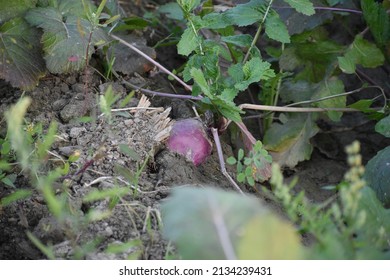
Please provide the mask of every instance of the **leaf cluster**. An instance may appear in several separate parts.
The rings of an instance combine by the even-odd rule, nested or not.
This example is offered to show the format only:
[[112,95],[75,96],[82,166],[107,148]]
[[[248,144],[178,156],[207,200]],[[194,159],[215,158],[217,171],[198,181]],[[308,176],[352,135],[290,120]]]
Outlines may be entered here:
[[229,157],[226,162],[231,165],[236,165],[237,179],[238,182],[243,183],[247,182],[252,188],[255,184],[255,182],[262,182],[269,178],[264,177],[261,171],[267,168],[268,164],[272,163],[272,158],[264,148],[261,141],[257,141],[247,156],[244,156],[244,149],[239,149],[237,157]]

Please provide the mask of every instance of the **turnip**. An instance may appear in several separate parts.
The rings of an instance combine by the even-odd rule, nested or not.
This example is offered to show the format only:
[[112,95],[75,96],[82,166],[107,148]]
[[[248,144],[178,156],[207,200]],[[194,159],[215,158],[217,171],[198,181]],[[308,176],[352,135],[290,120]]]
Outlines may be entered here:
[[167,144],[168,149],[179,154],[183,155],[197,166],[204,162],[211,153],[212,149],[212,144],[201,121],[194,119],[185,119],[177,121],[173,124]]

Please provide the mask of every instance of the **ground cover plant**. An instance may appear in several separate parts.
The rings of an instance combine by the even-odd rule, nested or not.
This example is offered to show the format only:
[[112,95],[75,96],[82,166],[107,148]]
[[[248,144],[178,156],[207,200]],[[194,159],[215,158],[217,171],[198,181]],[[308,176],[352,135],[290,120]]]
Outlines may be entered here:
[[[390,36],[389,3],[370,0],[352,1],[267,0],[229,1],[182,0],[160,3],[132,3],[128,5],[112,0],[94,2],[89,0],[15,1],[11,4],[0,0],[0,76],[4,81],[7,94],[1,92],[3,117],[0,138],[0,213],[2,258],[147,259],[389,259],[390,149],[389,82]],[[173,50],[176,62],[169,55],[158,63],[159,55]],[[11,255],[12,240],[18,240],[17,252]],[[327,168],[339,176],[332,180]],[[139,36],[148,38],[151,49]],[[305,180],[313,181],[309,188]]]

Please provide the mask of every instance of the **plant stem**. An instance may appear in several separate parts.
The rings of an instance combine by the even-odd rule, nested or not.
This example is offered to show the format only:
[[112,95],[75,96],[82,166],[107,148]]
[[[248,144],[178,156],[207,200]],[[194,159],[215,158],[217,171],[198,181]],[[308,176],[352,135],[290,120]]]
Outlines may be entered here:
[[188,85],[177,76],[162,65],[150,57],[134,46],[117,36],[112,34],[109,35],[114,39],[118,41],[124,45],[128,47],[146,59],[164,72],[169,75],[170,75],[177,81],[187,89],[187,90],[192,91],[192,87],[189,85]]
[[252,49],[255,45],[258,40],[259,37],[261,32],[263,23],[264,23],[269,12],[271,8],[271,6],[273,2],[273,0],[270,0],[269,4],[268,4],[266,12],[265,12],[262,20],[259,26],[250,46],[244,58],[243,63],[243,64],[248,60],[250,53]]
[[154,96],[158,96],[165,97],[183,99],[187,99],[199,101],[200,100],[204,97],[200,95],[196,96],[188,95],[182,95],[178,94],[161,92],[149,90],[135,85],[123,79],[122,78],[122,83],[123,83],[133,89],[138,90],[144,93],[150,94]]
[[238,106],[241,109],[246,109],[264,111],[285,112],[299,112],[303,113],[318,112],[325,112],[329,111],[342,112],[360,112],[360,110],[352,108],[315,108],[311,107],[307,108],[301,107],[294,107],[278,106],[258,105],[245,103]]
[[[316,6],[318,7],[314,7],[314,10],[326,10],[338,12],[354,13],[357,14],[363,14],[363,12],[359,10],[351,9],[340,8],[328,7],[322,7]],[[275,6],[272,8],[279,9],[292,9],[292,7],[286,6]]]

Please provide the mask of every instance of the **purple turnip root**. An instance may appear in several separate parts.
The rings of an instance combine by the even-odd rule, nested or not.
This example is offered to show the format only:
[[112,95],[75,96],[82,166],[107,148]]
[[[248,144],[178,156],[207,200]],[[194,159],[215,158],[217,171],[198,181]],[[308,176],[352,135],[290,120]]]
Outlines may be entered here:
[[167,144],[168,149],[179,154],[183,155],[197,166],[204,162],[211,153],[212,149],[212,144],[208,137],[203,124],[199,120],[195,119],[185,119],[177,121],[173,124]]

